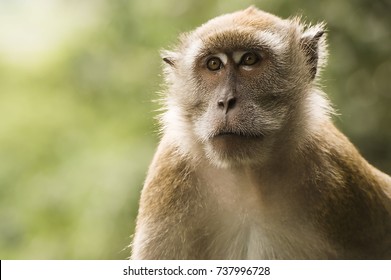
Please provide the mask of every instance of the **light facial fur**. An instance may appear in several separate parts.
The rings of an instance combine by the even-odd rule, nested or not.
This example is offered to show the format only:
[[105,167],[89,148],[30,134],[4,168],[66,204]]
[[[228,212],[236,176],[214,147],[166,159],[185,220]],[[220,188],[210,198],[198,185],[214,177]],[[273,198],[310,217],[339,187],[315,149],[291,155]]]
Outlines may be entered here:
[[283,19],[251,7],[245,10],[214,18],[192,32],[182,35],[176,49],[162,52],[166,87],[162,100],[164,112],[161,117],[162,139],[151,166],[142,192],[132,255],[136,259],[391,259],[391,178],[367,163],[345,136],[334,127],[331,120],[332,111],[329,101],[318,86],[320,73],[326,62],[327,54],[324,25],[306,26],[299,18]]

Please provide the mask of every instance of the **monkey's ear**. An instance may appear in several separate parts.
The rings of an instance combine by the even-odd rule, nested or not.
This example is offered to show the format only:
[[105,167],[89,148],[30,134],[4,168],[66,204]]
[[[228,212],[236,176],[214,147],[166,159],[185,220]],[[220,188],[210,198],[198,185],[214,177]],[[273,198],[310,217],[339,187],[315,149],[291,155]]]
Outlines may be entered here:
[[177,59],[177,54],[175,52],[164,50],[163,49],[160,53],[162,58],[164,62],[173,67],[175,67],[175,66]]
[[310,72],[312,79],[314,79],[318,71],[323,65],[325,61],[327,54],[325,38],[324,24],[320,24],[310,28],[303,33],[300,39],[300,46],[304,53],[307,59],[307,62],[310,68]]

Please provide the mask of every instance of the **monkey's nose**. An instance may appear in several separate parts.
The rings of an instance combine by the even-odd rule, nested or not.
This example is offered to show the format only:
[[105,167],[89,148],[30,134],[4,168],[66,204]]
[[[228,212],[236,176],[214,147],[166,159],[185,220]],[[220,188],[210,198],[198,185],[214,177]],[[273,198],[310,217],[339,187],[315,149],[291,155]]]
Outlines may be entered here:
[[225,114],[229,112],[228,111],[234,108],[236,104],[236,97],[227,97],[229,98],[220,99],[217,103],[219,108],[224,111]]

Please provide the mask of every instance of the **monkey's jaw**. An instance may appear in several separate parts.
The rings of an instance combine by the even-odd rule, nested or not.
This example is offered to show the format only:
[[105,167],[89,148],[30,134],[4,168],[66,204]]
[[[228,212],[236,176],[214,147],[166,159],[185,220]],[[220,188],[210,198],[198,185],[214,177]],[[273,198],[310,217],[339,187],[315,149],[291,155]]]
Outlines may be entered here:
[[206,149],[209,158],[213,162],[220,166],[235,166],[240,165],[246,163],[251,163],[258,160],[262,151],[264,147],[264,142],[263,144],[264,136],[262,135],[258,136],[250,135],[246,135],[234,133],[228,133],[224,132],[217,135],[213,137],[207,142]]
[[212,138],[211,139],[211,143],[214,148],[223,152],[231,151],[239,149],[239,150],[253,145],[258,143],[263,140],[263,136],[256,136],[240,134],[228,132],[224,132],[217,135]]

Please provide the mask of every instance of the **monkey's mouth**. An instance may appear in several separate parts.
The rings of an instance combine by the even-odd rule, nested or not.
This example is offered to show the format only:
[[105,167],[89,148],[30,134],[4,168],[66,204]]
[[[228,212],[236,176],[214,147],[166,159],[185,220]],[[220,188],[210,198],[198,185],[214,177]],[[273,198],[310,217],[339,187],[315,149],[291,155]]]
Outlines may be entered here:
[[247,138],[256,139],[263,138],[264,136],[263,134],[257,133],[250,133],[238,132],[226,131],[222,131],[224,132],[215,133],[217,134],[213,135],[213,138],[226,137],[232,137]]
[[224,124],[214,128],[209,135],[208,144],[210,144],[214,151],[219,152],[226,154],[241,152],[253,148],[262,143],[264,138],[264,134],[259,130],[255,131],[252,129],[247,128],[242,124],[240,127],[239,125],[233,126]]
[[227,131],[221,131],[212,137],[211,137],[209,142],[210,146],[215,152],[219,153],[225,157],[235,157],[239,155],[242,156],[246,154],[250,156],[255,147],[258,147],[263,141],[264,136],[261,134],[250,133]]

